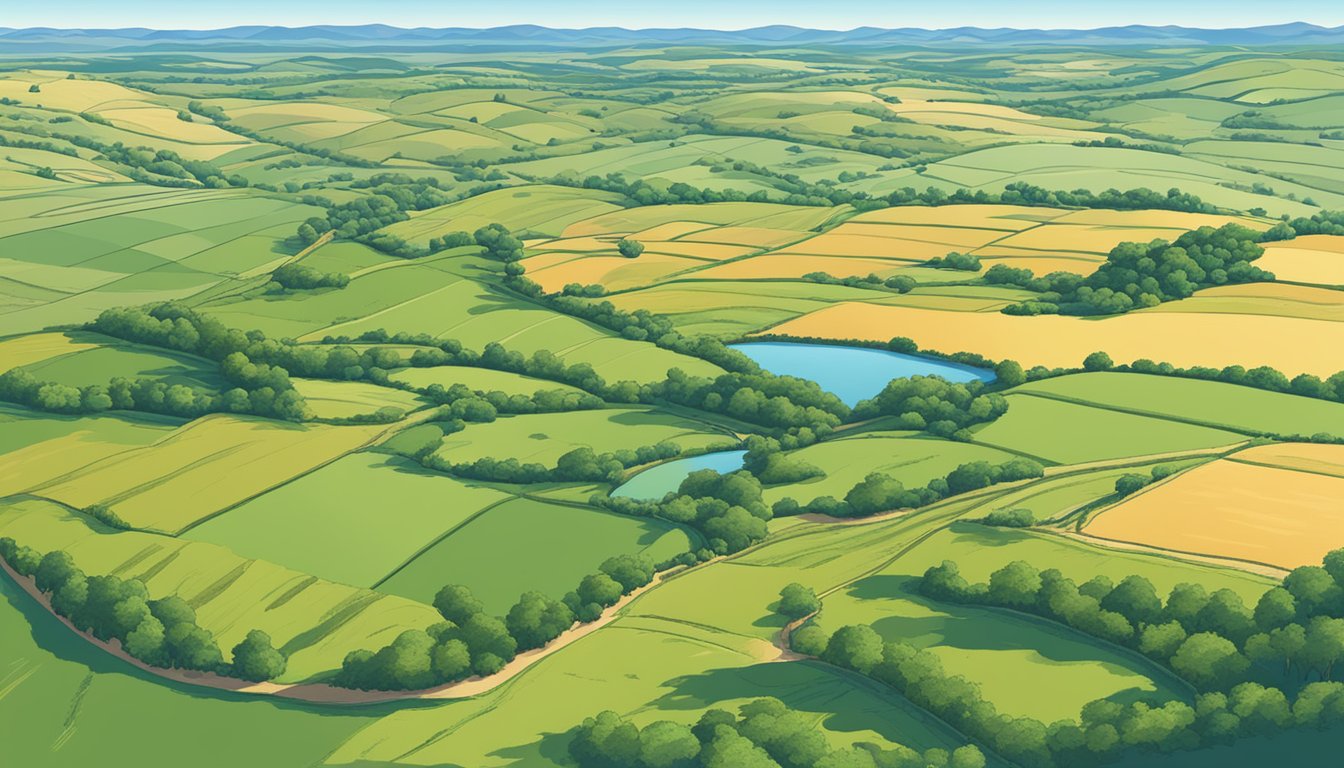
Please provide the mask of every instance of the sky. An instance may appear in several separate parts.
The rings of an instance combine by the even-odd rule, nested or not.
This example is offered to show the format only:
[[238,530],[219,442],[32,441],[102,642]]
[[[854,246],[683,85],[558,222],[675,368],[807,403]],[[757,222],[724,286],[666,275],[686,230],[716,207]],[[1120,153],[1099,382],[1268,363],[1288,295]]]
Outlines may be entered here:
[[1091,0],[949,0],[938,3],[919,0],[505,0],[465,2],[458,0],[230,0],[223,2],[177,0],[0,0],[0,27],[148,27],[162,29],[204,29],[257,24],[289,26],[381,23],[405,27],[486,27],[525,23],[567,28],[598,26],[736,29],[782,23],[821,29],[849,29],[859,26],[943,28],[961,26],[1035,28],[1091,28],[1132,24],[1173,25],[1223,28],[1305,21],[1326,26],[1344,25],[1344,3],[1339,0],[1126,0],[1117,3]]

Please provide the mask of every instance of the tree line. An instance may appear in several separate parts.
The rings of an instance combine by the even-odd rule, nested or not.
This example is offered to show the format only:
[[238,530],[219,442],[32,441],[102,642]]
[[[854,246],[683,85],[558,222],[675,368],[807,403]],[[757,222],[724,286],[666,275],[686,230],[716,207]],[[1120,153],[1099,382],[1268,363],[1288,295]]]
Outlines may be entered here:
[[314,290],[322,288],[334,288],[338,289],[346,287],[350,281],[349,276],[343,273],[335,272],[323,272],[309,266],[297,263],[288,263],[272,271],[270,281],[287,290]]
[[683,453],[679,445],[666,441],[657,444],[596,454],[590,447],[580,446],[558,457],[554,469],[535,462],[522,463],[514,458],[498,459],[485,457],[469,462],[454,463],[430,453],[422,457],[422,464],[428,468],[464,478],[493,482],[524,484],[547,482],[589,482],[620,483],[629,467],[677,457]]
[[887,749],[871,743],[860,743],[844,748],[833,748],[814,714],[793,710],[776,698],[760,698],[741,705],[737,715],[719,708],[706,710],[693,726],[666,720],[652,722],[642,728],[611,711],[604,711],[571,730],[568,751],[581,768],[806,768],[985,768],[985,757],[977,747],[968,744],[950,751],[935,747],[921,753],[898,743]]
[[1084,706],[1079,722],[1064,720],[1049,724],[999,713],[972,681],[946,673],[935,655],[902,643],[885,642],[870,626],[850,624],[830,635],[813,624],[791,633],[792,649],[856,671],[888,685],[1012,761],[1033,768],[1097,765],[1135,752],[1191,749],[1294,727],[1326,728],[1344,724],[1344,684],[1332,680],[1344,653],[1344,549],[1328,553],[1322,566],[1297,567],[1277,586],[1266,591],[1251,610],[1227,588],[1208,593],[1200,584],[1178,583],[1164,602],[1147,578],[1133,574],[1117,584],[1100,575],[1080,585],[1053,569],[1040,571],[1018,560],[994,572],[987,583],[968,584],[950,560],[928,569],[917,585],[920,593],[932,599],[1022,611],[1058,621],[1087,634],[1133,649],[1163,664],[1198,690],[1193,706],[1180,700],[1119,702],[1103,699]]
[[707,551],[695,554],[698,559],[704,560],[715,554],[728,554],[739,551],[764,539],[768,533],[767,522],[774,515],[762,499],[762,483],[749,472],[741,471],[725,474],[708,469],[691,472],[674,491],[655,501],[595,494],[590,503],[618,513],[644,517],[657,517],[694,528],[702,533],[707,541]]
[[334,682],[340,686],[365,690],[419,690],[475,676],[486,677],[497,673],[521,651],[542,647],[576,624],[592,622],[625,595],[651,582],[658,569],[643,556],[621,555],[604,560],[597,573],[585,576],[575,588],[558,601],[534,591],[525,592],[503,617],[491,616],[466,586],[446,585],[436,595],[432,603],[444,619],[425,630],[407,630],[378,651],[356,650],[346,656]]
[[32,579],[37,589],[49,596],[51,609],[79,629],[106,643],[115,640],[127,654],[148,665],[162,668],[198,670],[254,681],[270,680],[285,672],[286,656],[272,646],[269,635],[254,629],[233,650],[231,663],[226,663],[213,633],[197,624],[195,612],[186,601],[176,596],[151,600],[143,580],[125,579],[115,575],[87,576],[67,552],[55,550],[42,554],[7,537],[0,539],[0,556],[18,575]]
[[834,517],[864,517],[891,510],[920,508],[955,495],[985,488],[995,484],[1043,477],[1044,469],[1037,461],[1018,457],[996,465],[983,461],[963,463],[942,477],[931,480],[925,486],[907,489],[903,483],[890,475],[879,472],[870,473],[847,492],[844,499],[838,500],[831,496],[821,496],[804,505],[789,497],[782,498],[773,505],[773,515],[779,517],[805,513],[822,514]]

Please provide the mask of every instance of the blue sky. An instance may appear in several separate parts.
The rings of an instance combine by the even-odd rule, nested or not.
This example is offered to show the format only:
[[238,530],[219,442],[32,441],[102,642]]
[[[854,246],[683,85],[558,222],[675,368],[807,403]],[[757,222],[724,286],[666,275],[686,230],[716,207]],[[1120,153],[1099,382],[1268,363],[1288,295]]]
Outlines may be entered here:
[[953,26],[1079,28],[1133,24],[1169,24],[1221,28],[1304,21],[1330,26],[1344,25],[1344,3],[1339,0],[1281,0],[1274,2],[1239,0],[1125,0],[1105,3],[1094,0],[949,0],[939,3],[922,0],[496,0],[490,2],[450,0],[230,0],[226,2],[194,2],[190,0],[3,0],[0,26],[211,28],[249,24],[285,25],[386,23],[398,26],[485,27],[529,22],[558,28],[587,26],[741,28],[775,23],[830,29],[847,29],[859,26],[945,28]]

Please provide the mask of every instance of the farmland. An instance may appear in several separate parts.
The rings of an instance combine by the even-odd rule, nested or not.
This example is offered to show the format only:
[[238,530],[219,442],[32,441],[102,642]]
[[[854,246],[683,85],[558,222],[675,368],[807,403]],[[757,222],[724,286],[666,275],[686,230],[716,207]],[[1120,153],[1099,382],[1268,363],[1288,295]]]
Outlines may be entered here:
[[1235,45],[1172,30],[1064,32],[854,30],[450,30],[336,26],[252,31],[0,30],[0,659],[0,715],[7,752],[24,765],[615,766],[634,768],[1002,768],[1225,763],[1272,748],[1284,764],[1326,764],[1344,737],[1344,522],[1344,73],[1331,32],[1287,26]]

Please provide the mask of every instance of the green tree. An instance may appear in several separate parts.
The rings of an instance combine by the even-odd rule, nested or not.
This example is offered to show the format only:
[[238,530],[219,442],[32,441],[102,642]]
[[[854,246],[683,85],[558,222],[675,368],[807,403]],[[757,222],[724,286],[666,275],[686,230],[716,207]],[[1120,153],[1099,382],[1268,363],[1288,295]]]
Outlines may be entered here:
[[832,635],[821,658],[831,663],[866,674],[883,660],[883,640],[872,628],[865,625],[850,625],[841,628]]
[[618,242],[617,247],[620,255],[628,259],[634,259],[640,256],[645,250],[645,246],[639,241],[627,238],[623,238]]
[[791,619],[799,619],[820,609],[820,602],[812,588],[803,585],[795,582],[787,585],[781,591],[777,610],[781,614]]
[[286,666],[286,658],[282,653],[273,647],[270,635],[260,630],[254,629],[249,632],[243,641],[232,649],[234,676],[251,681],[261,681],[272,680],[284,673]]
[[1231,641],[1214,633],[1203,632],[1194,634],[1187,638],[1172,657],[1170,662],[1174,671],[1201,689],[1212,690],[1225,688],[1238,681],[1248,668],[1249,662]]
[[1090,372],[1103,371],[1107,371],[1114,367],[1114,363],[1110,356],[1101,350],[1088,355],[1083,362],[1083,369]]

